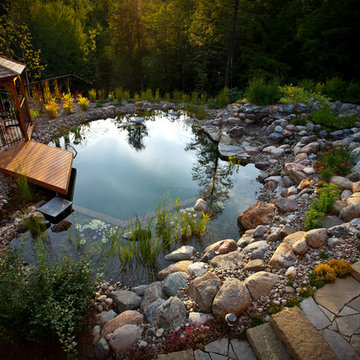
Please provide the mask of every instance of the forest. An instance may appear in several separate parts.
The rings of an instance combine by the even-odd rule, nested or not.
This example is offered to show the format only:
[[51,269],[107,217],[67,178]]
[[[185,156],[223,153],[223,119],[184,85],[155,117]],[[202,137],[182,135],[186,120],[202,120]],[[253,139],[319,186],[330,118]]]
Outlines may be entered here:
[[2,0],[0,7],[0,55],[26,63],[28,80],[33,81],[71,73],[92,81],[94,87],[110,90],[118,86],[133,92],[148,89],[159,89],[161,93],[175,91],[215,94],[225,87],[244,89],[251,78],[258,76],[269,78],[276,77],[280,82],[296,84],[306,79],[321,83],[333,77],[354,84],[360,81],[359,51],[360,47],[360,2],[355,0],[28,0]]

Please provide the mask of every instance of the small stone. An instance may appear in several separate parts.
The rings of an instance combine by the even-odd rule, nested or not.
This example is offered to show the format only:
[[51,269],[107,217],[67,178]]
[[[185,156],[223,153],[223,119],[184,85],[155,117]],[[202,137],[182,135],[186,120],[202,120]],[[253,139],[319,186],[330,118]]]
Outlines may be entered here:
[[263,260],[259,259],[253,259],[255,260],[251,260],[245,265],[244,269],[248,270],[249,271],[260,271],[265,269],[265,264]]
[[124,353],[129,350],[132,345],[138,342],[141,338],[142,329],[136,325],[131,324],[125,325],[115,330],[109,342],[112,349],[115,353],[120,354]]
[[200,199],[197,200],[195,205],[194,206],[194,210],[200,212],[204,212],[205,214],[208,210],[208,206],[206,201],[200,198]]
[[285,273],[285,277],[286,277],[291,280],[294,280],[296,278],[297,272],[296,268],[293,266],[292,266],[288,268]]
[[107,359],[109,354],[109,345],[105,338],[101,337],[96,343],[94,347],[94,353],[96,357],[96,359],[103,360]]

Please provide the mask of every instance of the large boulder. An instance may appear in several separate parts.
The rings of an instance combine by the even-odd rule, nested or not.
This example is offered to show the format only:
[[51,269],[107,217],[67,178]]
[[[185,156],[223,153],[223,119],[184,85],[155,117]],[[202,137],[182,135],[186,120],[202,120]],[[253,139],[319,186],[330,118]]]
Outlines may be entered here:
[[158,309],[156,313],[156,323],[158,327],[167,330],[175,330],[179,326],[183,325],[187,322],[186,307],[180,299],[176,297],[171,297],[161,305]]
[[243,261],[241,256],[239,252],[235,251],[232,252],[227,254],[215,256],[210,262],[210,265],[215,268],[220,268],[224,270],[233,270],[238,269],[243,265]]
[[188,271],[191,276],[197,277],[202,275],[206,273],[208,266],[209,265],[203,262],[196,262],[194,263],[188,267]]
[[147,286],[144,293],[140,308],[141,308],[141,310],[145,312],[148,306],[149,306],[155,301],[160,298],[165,298],[165,292],[164,294],[162,282],[156,281]]
[[147,321],[153,325],[156,323],[156,316],[158,308],[163,304],[166,300],[162,298],[159,298],[156,300],[148,306],[146,308],[144,312],[145,318],[146,316]]
[[176,296],[180,288],[185,288],[187,284],[187,280],[189,276],[188,273],[182,272],[177,272],[168,275],[163,282],[163,290],[167,296]]
[[255,228],[259,225],[263,225],[270,224],[275,214],[275,205],[273,204],[265,203],[260,201],[254,205],[244,212],[238,217],[238,225],[246,229],[251,229]]
[[183,246],[176,250],[165,256],[165,260],[168,261],[177,261],[188,260],[192,257],[195,250],[196,249],[192,246],[190,246],[186,245],[188,246]]
[[269,248],[269,245],[266,240],[265,242],[263,239],[263,241],[259,241],[253,242],[252,243],[248,245],[242,250],[244,254],[249,254],[250,258],[253,259],[259,259],[263,258],[264,255],[266,250]]
[[344,190],[352,190],[352,188],[353,182],[344,177],[338,176],[331,176],[329,182],[336,185],[339,189]]
[[298,205],[295,199],[287,198],[280,197],[275,200],[275,204],[276,206],[280,211],[281,212],[285,213],[286,212],[292,212],[297,210],[298,209]]
[[328,233],[326,228],[321,228],[319,229],[315,229],[308,231],[305,235],[305,239],[308,246],[312,248],[317,248],[327,245]]
[[131,291],[121,290],[117,290],[119,291],[110,292],[108,296],[112,299],[118,310],[118,312],[122,312],[128,310],[132,310],[137,309],[140,305],[142,298],[135,293]]
[[222,284],[222,282],[218,276],[211,272],[206,272],[205,274],[191,281],[186,291],[189,296],[195,301],[198,306],[198,308],[201,312],[210,313],[211,309],[214,298]]
[[176,263],[171,265],[164,269],[159,272],[158,275],[159,280],[164,280],[169,274],[177,272],[188,272],[188,268],[192,263],[192,261],[186,260],[182,261],[180,261]]
[[264,271],[260,271],[253,274],[246,279],[245,279],[244,283],[249,291],[251,295],[254,300],[258,300],[262,296],[270,291],[270,290],[277,282],[281,280],[280,276],[275,274]]
[[269,265],[273,267],[274,268],[287,268],[294,264],[296,261],[296,257],[292,249],[291,245],[290,245],[286,242],[282,242],[277,248],[269,262]]
[[141,338],[142,329],[138,325],[129,324],[121,327],[117,329],[113,334],[109,342],[111,349],[117,354],[122,354],[129,350],[129,348],[140,340]]
[[212,309],[214,316],[219,320],[224,321],[225,314],[232,313],[238,316],[247,309],[252,303],[252,299],[250,294],[245,284],[237,279],[231,278],[226,280],[220,289],[215,298],[213,302]]
[[289,235],[284,238],[283,242],[288,243],[291,247],[294,253],[298,255],[302,255],[306,253],[308,250],[308,246],[306,242],[305,237],[306,232],[302,231],[298,231],[300,232],[296,232]]
[[143,319],[143,315],[136,311],[130,310],[128,310],[123,312],[119,315],[114,318],[104,325],[104,326],[101,333],[102,337],[106,337],[108,334],[112,333],[117,329],[125,325],[132,324],[133,324],[137,325],[142,323]]
[[356,192],[351,195],[351,196],[346,199],[346,204],[349,205],[353,205],[360,206],[360,192]]
[[206,247],[204,251],[204,255],[202,256],[206,257],[208,253],[212,252],[216,254],[226,254],[233,251],[237,249],[237,243],[232,239],[224,239],[226,240],[221,240],[210,245]]
[[352,219],[360,217],[360,206],[356,205],[350,205],[345,207],[344,207],[340,210],[339,214],[339,218],[345,222],[350,222]]

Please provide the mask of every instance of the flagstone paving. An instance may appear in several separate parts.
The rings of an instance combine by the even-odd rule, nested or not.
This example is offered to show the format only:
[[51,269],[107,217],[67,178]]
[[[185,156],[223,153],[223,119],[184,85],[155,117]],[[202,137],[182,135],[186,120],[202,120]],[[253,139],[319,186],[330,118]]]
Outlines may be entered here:
[[[326,341],[340,360],[360,360],[360,262],[353,265],[353,275],[343,279],[338,279],[332,284],[327,284],[315,293],[314,298],[310,297],[302,301],[300,305],[303,313]],[[257,360],[254,352],[249,343],[250,342],[224,338],[206,345],[204,351],[198,350],[190,350],[159,356],[159,360]],[[250,329],[248,338],[251,340],[251,331],[257,329],[253,336],[255,340],[251,342],[259,359],[273,359],[288,358],[288,354],[279,355],[272,350],[270,338],[266,334],[274,334],[268,331],[271,324],[264,324],[264,332],[261,327]],[[285,327],[291,330],[288,337],[296,336],[294,330],[297,326],[296,316],[289,315],[285,326],[280,330],[284,331]],[[280,340],[272,339],[274,343]],[[296,342],[296,338],[291,340]],[[293,325],[291,318],[293,316]],[[261,347],[257,348],[260,343]]]

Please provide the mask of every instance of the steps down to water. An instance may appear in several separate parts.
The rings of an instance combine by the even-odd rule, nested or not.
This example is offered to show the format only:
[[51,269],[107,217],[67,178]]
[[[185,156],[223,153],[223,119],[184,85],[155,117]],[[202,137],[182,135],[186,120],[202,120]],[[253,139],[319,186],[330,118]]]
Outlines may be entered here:
[[270,322],[248,330],[247,337],[258,360],[286,360],[290,359],[299,360],[338,360],[338,357],[321,335],[298,307],[295,307],[271,316]]

